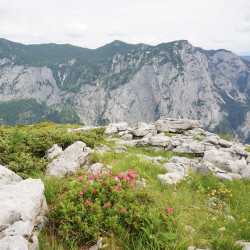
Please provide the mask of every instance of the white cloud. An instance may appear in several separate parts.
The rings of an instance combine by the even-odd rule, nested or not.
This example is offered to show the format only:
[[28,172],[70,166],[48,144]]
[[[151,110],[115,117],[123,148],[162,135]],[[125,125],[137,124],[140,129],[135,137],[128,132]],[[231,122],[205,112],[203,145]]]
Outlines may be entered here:
[[184,39],[188,40],[196,46],[202,47],[205,49],[216,49],[223,48],[235,51],[250,51],[250,32],[249,20],[250,0],[211,0],[207,1],[195,0],[128,0],[124,1],[110,0],[93,0],[89,1],[79,0],[0,0],[0,37],[27,44],[34,43],[68,43],[84,47],[95,48],[117,39],[130,43],[148,43],[153,45],[174,40]]

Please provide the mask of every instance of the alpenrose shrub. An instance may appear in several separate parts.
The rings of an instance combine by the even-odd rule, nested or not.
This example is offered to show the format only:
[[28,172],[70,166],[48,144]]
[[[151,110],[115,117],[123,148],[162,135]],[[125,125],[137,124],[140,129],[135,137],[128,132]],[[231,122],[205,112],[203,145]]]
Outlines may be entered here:
[[138,177],[136,172],[128,170],[127,173],[120,173],[115,175],[107,173],[92,175],[87,175],[83,172],[78,172],[78,176],[70,177],[68,182],[66,182],[57,199],[53,210],[55,221],[59,230],[59,235],[63,237],[65,245],[70,246],[74,245],[81,246],[88,242],[95,242],[101,236],[106,239],[110,237],[124,237],[123,240],[129,235],[139,235],[147,239],[150,247],[164,247],[169,241],[174,240],[173,233],[175,225],[175,221],[173,215],[173,209],[169,208],[156,208],[154,205],[154,199],[147,189],[136,182]]

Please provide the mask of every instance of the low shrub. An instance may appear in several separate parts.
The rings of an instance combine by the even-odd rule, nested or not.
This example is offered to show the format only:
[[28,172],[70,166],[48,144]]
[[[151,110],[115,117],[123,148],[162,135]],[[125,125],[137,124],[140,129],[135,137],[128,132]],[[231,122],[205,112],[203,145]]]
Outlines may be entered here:
[[81,141],[85,142],[87,146],[92,147],[103,142],[104,138],[104,128],[93,129],[93,130],[82,132],[76,132],[68,133],[67,130],[69,127],[73,128],[80,125],[59,125],[45,120],[45,122],[31,126],[25,125],[26,126],[4,127],[0,127],[0,158],[7,166],[9,168],[24,178],[28,178],[38,172],[43,171],[48,163],[44,157],[45,155],[45,151],[53,146],[53,144],[57,144],[64,149],[76,141]]
[[[151,249],[165,248],[167,244],[176,239],[176,235],[174,231],[174,226],[173,209],[167,207],[163,209],[154,206],[155,202],[153,197],[145,187],[141,187],[140,184],[136,184],[138,177],[136,172],[128,170],[126,174],[120,173],[116,175],[110,174],[85,175],[83,172],[79,172],[77,177],[70,177],[68,181],[64,186],[55,202],[55,206],[53,210],[53,215],[58,226],[59,230],[59,234],[64,240],[65,245],[69,247],[76,246],[81,246],[90,241],[95,242],[101,236],[105,239],[115,237],[119,239],[123,239],[123,243],[132,249],[138,249],[138,242],[138,238],[142,238],[140,249],[144,248]],[[134,242],[137,242],[135,247],[133,247]]]

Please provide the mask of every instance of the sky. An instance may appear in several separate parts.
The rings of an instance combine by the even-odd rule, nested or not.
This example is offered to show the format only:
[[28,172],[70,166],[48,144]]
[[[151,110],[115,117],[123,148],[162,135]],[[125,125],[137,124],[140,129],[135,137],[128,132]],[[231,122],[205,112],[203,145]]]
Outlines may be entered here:
[[0,0],[0,38],[4,38],[9,40],[26,44],[55,43],[62,44],[66,43],[83,47],[92,48],[96,48],[102,46],[115,40],[120,40],[131,44],[143,43],[153,45],[182,39],[187,40],[195,46],[207,49],[226,49],[236,53],[247,52],[250,56],[250,0]]

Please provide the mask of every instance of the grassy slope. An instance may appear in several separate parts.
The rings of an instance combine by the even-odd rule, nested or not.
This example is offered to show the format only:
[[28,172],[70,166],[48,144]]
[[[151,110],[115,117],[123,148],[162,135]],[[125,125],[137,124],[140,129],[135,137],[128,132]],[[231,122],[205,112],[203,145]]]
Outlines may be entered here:
[[[162,156],[169,159],[173,154],[165,151],[154,152],[150,149],[136,148],[127,148],[130,155],[126,153],[118,154],[111,152],[107,153],[102,156],[95,152],[92,157],[93,161],[112,165],[114,173],[124,172],[129,169],[137,171],[140,177],[145,177],[149,191],[153,193],[156,200],[155,207],[161,207],[168,206],[174,209],[175,227],[178,237],[165,249],[186,249],[191,245],[201,248],[222,249],[240,249],[242,248],[234,245],[235,240],[241,240],[250,241],[250,233],[249,220],[250,210],[249,206],[250,202],[250,180],[227,182],[223,182],[211,176],[205,177],[191,174],[188,181],[184,180],[176,185],[163,185],[157,178],[157,174],[162,174],[166,172],[163,168],[140,158],[132,154],[143,154],[151,156]],[[66,132],[69,125],[58,125],[48,122],[31,126],[8,127],[0,128],[0,159],[7,164],[8,167],[25,177],[30,177],[41,178],[45,184],[45,193],[50,210],[53,211],[54,202],[54,198],[58,196],[58,191],[64,182],[67,182],[67,178],[61,179],[45,176],[44,171],[47,162],[44,158],[45,150],[50,147],[56,142],[65,148],[65,147],[74,141],[81,139],[93,147],[93,145],[104,142],[100,132],[94,132],[70,134]],[[68,249],[64,245],[63,240],[57,236],[57,229],[54,224],[53,213],[51,213],[50,223],[49,227],[45,228],[39,236],[40,242],[40,249]],[[143,247],[147,238],[121,235],[116,238],[110,238],[108,249],[151,249]],[[212,196],[216,197],[215,204],[208,199]],[[232,215],[235,219],[235,221],[228,219],[228,215]],[[105,142],[110,145],[113,143]]]

